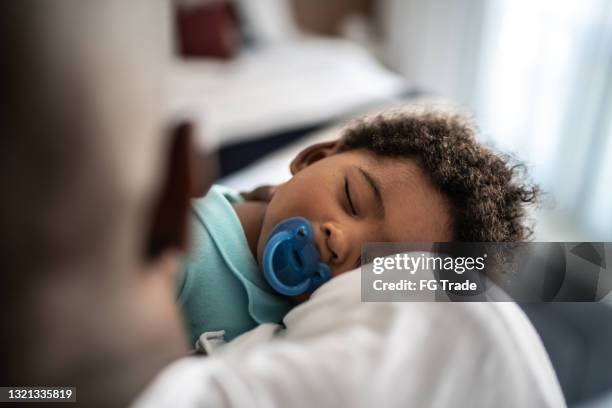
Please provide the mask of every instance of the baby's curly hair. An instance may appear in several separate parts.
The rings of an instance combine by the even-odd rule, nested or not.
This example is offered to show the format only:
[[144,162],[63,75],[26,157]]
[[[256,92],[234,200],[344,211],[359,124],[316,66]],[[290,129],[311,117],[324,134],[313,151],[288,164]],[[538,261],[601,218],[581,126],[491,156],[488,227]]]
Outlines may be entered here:
[[453,223],[453,240],[468,242],[514,242],[528,240],[533,232],[526,219],[526,205],[535,204],[539,195],[539,188],[524,181],[525,167],[520,164],[515,164],[509,156],[499,154],[486,147],[476,139],[477,129],[465,115],[445,108],[415,106],[399,110],[391,111],[360,119],[348,125],[343,131],[339,146],[339,151],[364,148],[382,156],[415,158],[436,187],[447,197],[451,207]]

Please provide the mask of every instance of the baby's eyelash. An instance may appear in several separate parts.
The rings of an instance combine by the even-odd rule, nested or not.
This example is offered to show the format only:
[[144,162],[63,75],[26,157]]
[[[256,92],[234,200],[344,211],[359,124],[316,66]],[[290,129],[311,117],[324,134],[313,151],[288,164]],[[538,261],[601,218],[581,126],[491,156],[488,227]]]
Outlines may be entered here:
[[356,217],[357,213],[352,200],[349,187],[348,178],[345,177],[345,181],[344,186],[345,193],[350,209],[351,214]]

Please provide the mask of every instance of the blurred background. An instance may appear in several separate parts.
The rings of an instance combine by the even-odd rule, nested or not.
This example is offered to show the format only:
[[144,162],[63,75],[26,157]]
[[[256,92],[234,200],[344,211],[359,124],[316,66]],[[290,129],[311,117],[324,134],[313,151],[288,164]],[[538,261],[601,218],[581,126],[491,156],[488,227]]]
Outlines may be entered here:
[[537,241],[612,241],[612,2],[605,0],[312,0],[178,0],[174,1],[176,29],[176,60],[172,67],[170,110],[197,123],[199,142],[220,154],[221,182],[243,190],[262,183],[278,182],[287,176],[288,159],[305,143],[333,134],[333,126],[362,113],[425,99],[456,103],[473,114],[485,142],[527,163],[532,177],[548,194],[535,214]]

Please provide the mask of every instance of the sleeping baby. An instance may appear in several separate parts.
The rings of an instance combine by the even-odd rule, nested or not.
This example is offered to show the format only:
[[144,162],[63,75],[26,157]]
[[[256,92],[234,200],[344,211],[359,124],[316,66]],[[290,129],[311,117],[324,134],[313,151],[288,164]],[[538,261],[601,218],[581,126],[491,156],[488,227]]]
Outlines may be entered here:
[[[345,127],[337,140],[313,145],[300,152],[290,164],[292,177],[284,183],[257,191],[262,194],[243,196],[222,186],[214,186],[207,195],[193,202],[192,248],[185,262],[179,285],[179,299],[194,343],[204,332],[225,331],[225,340],[229,340],[265,321],[279,323],[295,304],[307,299],[312,290],[328,279],[360,266],[362,244],[366,242],[439,242],[456,241],[477,242],[526,240],[532,232],[526,224],[526,205],[536,200],[537,188],[524,184],[507,158],[495,153],[478,142],[474,126],[461,114],[434,107],[411,107],[357,120]],[[309,262],[311,255],[315,257],[310,284],[293,293],[274,278],[284,263],[300,267]],[[270,263],[275,251],[284,244],[294,246],[285,250],[278,266]],[[296,237],[297,241],[283,241],[280,237]],[[285,220],[298,220],[298,224],[288,224]]]

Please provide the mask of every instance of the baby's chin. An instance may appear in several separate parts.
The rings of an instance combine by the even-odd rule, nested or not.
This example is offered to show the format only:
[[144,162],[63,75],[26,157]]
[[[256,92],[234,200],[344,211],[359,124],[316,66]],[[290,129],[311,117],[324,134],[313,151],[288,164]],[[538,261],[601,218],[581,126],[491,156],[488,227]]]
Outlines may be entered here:
[[302,294],[294,296],[287,296],[292,302],[296,304],[300,304],[310,299],[312,292],[307,292]]

